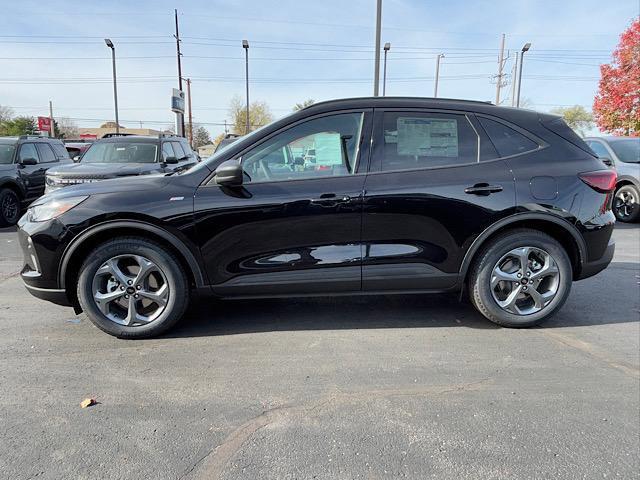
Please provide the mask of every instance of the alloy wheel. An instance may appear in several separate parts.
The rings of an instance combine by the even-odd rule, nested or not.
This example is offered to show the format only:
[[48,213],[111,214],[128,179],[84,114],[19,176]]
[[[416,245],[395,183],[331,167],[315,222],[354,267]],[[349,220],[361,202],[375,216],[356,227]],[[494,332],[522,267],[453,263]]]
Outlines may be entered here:
[[13,193],[8,193],[2,200],[2,205],[0,206],[2,213],[3,218],[10,223],[14,223],[17,219],[18,214],[19,210],[18,199]]
[[621,189],[616,193],[614,201],[614,207],[617,213],[619,218],[624,219],[630,217],[634,213],[634,209],[638,207],[637,200],[632,192],[627,189],[623,190]]
[[499,307],[509,313],[517,315],[528,315],[536,313],[547,307],[556,295],[560,284],[560,273],[556,262],[548,252],[536,247],[526,246],[513,249],[503,256],[494,266],[491,277],[491,291],[493,298]]
[[105,317],[114,322],[126,326],[139,326],[149,324],[158,318],[166,308],[169,299],[170,291],[166,276],[156,264],[147,258],[139,255],[119,255],[108,260],[100,266],[93,277],[92,288],[93,299],[95,303]]

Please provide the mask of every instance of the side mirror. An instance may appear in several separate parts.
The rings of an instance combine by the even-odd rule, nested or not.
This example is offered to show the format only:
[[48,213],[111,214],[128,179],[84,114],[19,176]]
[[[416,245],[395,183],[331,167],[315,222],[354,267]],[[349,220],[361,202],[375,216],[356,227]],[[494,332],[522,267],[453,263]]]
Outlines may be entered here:
[[179,162],[177,158],[174,156],[169,156],[164,159],[164,163],[169,164],[176,164]]
[[599,158],[604,164],[608,166],[612,166],[613,164],[613,162],[611,158],[607,156],[600,156]]
[[218,166],[215,171],[215,180],[218,185],[230,187],[243,185],[243,170],[239,160],[228,160]]
[[36,165],[39,163],[38,162],[35,158],[29,157],[30,158],[25,158],[21,160],[20,159],[20,164],[24,166],[31,166]]

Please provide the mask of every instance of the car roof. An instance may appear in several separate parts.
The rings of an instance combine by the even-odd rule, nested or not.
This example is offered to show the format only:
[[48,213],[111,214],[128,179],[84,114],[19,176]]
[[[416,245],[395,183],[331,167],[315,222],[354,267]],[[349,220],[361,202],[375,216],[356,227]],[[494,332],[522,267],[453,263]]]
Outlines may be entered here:
[[0,137],[0,141],[13,141],[18,142],[22,140],[30,142],[43,142],[62,143],[61,139],[47,137],[43,137],[35,135],[23,135],[19,136],[8,136]]
[[172,139],[176,137],[172,137],[146,136],[141,135],[128,135],[124,136],[117,136],[105,138],[98,139],[95,143],[125,143],[129,142],[144,143],[156,143],[164,138],[168,139]]

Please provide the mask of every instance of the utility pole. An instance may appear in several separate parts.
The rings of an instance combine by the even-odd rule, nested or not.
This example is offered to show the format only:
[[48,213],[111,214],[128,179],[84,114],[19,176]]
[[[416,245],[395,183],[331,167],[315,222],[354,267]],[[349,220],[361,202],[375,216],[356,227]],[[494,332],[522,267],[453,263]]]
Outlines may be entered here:
[[381,24],[382,4],[382,0],[377,0],[376,26],[375,43],[375,62],[374,85],[374,89],[373,96],[379,96],[379,88],[380,66],[381,33]]
[[[179,89],[182,92],[182,80],[181,57],[179,31],[178,17],[177,10],[178,9],[174,9],[175,23],[175,34],[177,53],[178,81]],[[184,136],[185,125],[184,124],[184,113],[176,113],[177,117],[177,122],[178,132],[177,132],[179,136]]]
[[499,106],[500,100],[500,94],[503,81],[504,54],[505,34],[502,34],[501,44],[498,65],[498,70],[496,86],[496,99],[495,104]]
[[191,82],[190,78],[186,78],[187,88],[187,95],[188,109],[189,131],[189,143],[193,149],[193,128],[192,115],[191,92]]
[[439,74],[440,60],[446,55],[442,54],[438,54],[436,58],[436,68],[435,75],[434,94],[434,98],[438,98],[438,92]]
[[512,72],[512,84],[511,101],[511,105],[512,107],[516,105],[516,91],[518,67],[518,57],[517,52],[515,56],[514,66]]
[[53,138],[55,137],[54,121],[53,114],[52,102],[50,99],[49,103],[50,117],[50,137]]
[[112,41],[108,39],[104,39],[106,46],[111,49],[112,57],[112,68],[113,80],[114,102],[115,117],[116,129],[116,134],[119,134],[119,125],[118,110],[117,87],[116,61],[115,56],[115,47]]

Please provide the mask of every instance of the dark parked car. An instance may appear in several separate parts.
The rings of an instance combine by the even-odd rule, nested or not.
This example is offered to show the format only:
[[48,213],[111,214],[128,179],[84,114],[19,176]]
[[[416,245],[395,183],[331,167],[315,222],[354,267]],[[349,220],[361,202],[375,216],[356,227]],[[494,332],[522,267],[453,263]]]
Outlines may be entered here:
[[594,152],[609,166],[616,169],[617,179],[612,209],[618,220],[625,222],[637,222],[640,218],[640,138],[634,137],[612,137],[593,137],[585,138],[585,141]]
[[[122,338],[145,338],[166,331],[180,319],[194,291],[225,297],[247,297],[450,292],[467,291],[474,305],[489,320],[509,327],[533,326],[558,311],[567,298],[573,281],[589,277],[606,268],[613,256],[611,194],[616,178],[560,117],[477,102],[439,99],[381,97],[339,100],[315,104],[247,135],[185,173],[124,178],[64,189],[40,199],[20,221],[19,238],[26,257],[22,277],[32,295],[84,311],[97,327]],[[313,162],[306,162],[299,153],[315,149]]]
[[234,142],[239,138],[240,138],[240,135],[236,134],[228,133],[230,134],[226,134],[224,138],[219,142],[214,151],[214,153],[215,153],[229,145]]
[[57,189],[71,185],[94,182],[112,178],[118,178],[156,173],[169,173],[187,169],[198,163],[198,158],[193,151],[184,137],[170,136],[161,135],[156,137],[127,135],[119,135],[101,139],[93,143],[82,156],[77,163],[49,170],[46,177],[46,192],[49,193]]
[[45,137],[27,135],[18,137],[0,137],[0,226],[14,225],[20,216],[21,211],[31,202],[43,194],[45,189],[45,173],[47,169],[71,162],[62,141]]

